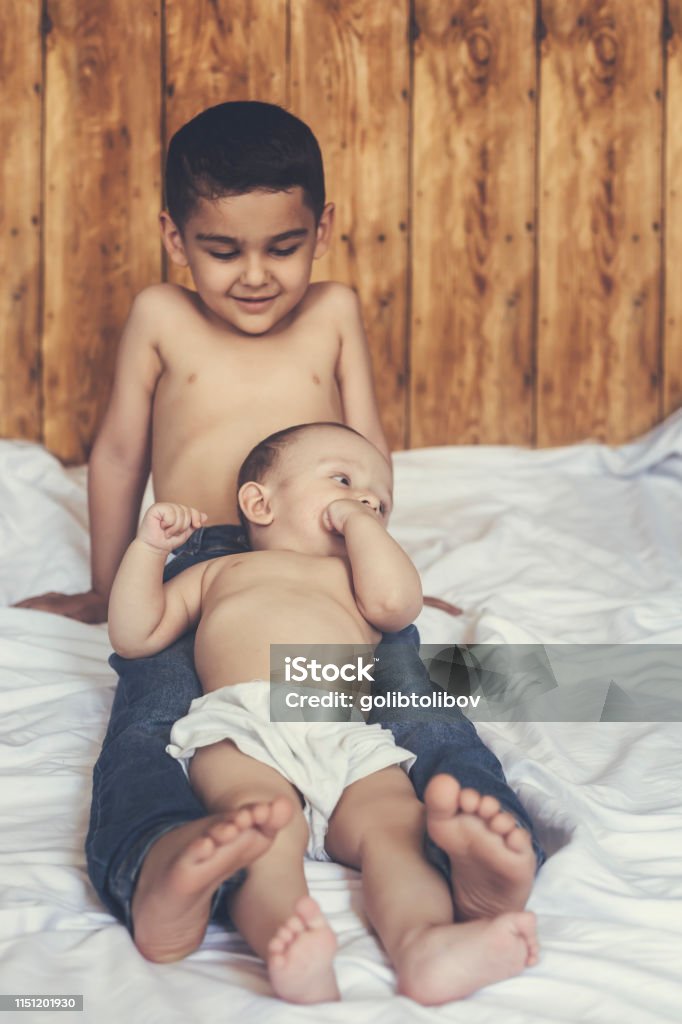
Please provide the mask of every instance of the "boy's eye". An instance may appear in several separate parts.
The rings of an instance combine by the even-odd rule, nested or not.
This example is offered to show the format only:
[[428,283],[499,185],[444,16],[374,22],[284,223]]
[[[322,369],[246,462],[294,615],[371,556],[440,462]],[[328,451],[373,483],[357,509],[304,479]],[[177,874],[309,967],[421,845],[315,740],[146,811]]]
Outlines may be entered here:
[[344,474],[335,474],[331,479],[337,480],[345,486],[350,486],[350,478]]
[[231,252],[210,252],[210,254],[213,258],[224,261],[234,260],[240,253],[237,251],[233,251]]
[[379,506],[379,512],[382,517],[386,515],[386,507],[385,503],[381,502]]
[[271,251],[272,255],[280,257],[286,257],[292,255],[301,247],[297,245],[284,249],[272,249]]

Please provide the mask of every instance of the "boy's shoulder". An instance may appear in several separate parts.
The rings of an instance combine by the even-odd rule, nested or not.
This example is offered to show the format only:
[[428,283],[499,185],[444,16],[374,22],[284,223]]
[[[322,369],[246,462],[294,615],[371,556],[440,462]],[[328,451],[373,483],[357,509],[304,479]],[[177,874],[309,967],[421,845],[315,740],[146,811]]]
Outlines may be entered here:
[[135,296],[131,308],[131,314],[141,318],[148,316],[157,317],[167,312],[175,314],[180,310],[196,310],[196,304],[192,297],[194,293],[185,287],[168,282],[162,282],[150,285],[144,288]]
[[354,315],[359,309],[359,299],[354,289],[347,285],[334,281],[323,281],[310,284],[305,299],[306,308],[324,309],[324,312],[335,312],[340,315]]

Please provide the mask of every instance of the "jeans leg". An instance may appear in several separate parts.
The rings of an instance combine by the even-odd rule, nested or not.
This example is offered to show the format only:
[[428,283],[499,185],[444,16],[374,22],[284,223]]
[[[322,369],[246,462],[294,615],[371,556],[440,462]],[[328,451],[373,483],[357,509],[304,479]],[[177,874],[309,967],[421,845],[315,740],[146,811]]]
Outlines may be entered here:
[[[397,744],[413,752],[418,757],[409,775],[420,800],[431,777],[439,773],[446,773],[455,777],[462,787],[470,787],[497,798],[503,808],[511,813],[530,834],[538,868],[545,861],[545,855],[536,837],[531,819],[515,793],[508,785],[500,762],[481,740],[472,724],[458,708],[420,711],[415,709],[373,708],[368,721],[376,722],[391,730]],[[429,695],[434,692],[434,686],[419,656],[412,627],[408,627],[402,643],[400,635],[390,635],[378,646],[374,677],[373,695],[400,692],[406,694]],[[427,836],[426,845],[427,857],[449,877],[449,862],[447,856]]]
[[[187,634],[171,646],[153,657],[128,660],[113,654],[110,661],[120,678],[102,751],[94,769],[92,810],[86,848],[90,878],[102,902],[132,931],[131,902],[139,871],[149,849],[158,838],[170,829],[205,816],[207,811],[194,794],[179,764],[165,750],[173,723],[187,712],[190,702],[201,695],[201,688],[194,668],[193,653],[194,634]],[[213,916],[224,919],[224,896],[245,877],[243,871],[224,884],[214,898]]]

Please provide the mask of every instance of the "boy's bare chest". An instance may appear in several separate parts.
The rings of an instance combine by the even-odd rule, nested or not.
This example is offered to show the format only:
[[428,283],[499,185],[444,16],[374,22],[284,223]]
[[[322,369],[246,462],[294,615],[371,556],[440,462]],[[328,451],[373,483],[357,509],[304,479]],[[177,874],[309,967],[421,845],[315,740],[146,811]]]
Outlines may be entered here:
[[211,334],[189,337],[173,345],[157,388],[155,406],[169,405],[175,415],[203,418],[229,406],[236,410],[262,405],[316,402],[329,400],[330,392],[337,389],[335,373],[338,356],[339,341],[330,330],[321,331],[315,341],[293,337],[271,338],[255,338],[221,341]]
[[335,373],[340,342],[330,329],[320,331],[314,345],[308,337],[249,338],[237,344],[189,328],[163,353],[164,368],[156,388],[153,404],[152,467],[157,500],[177,500],[200,508],[208,514],[210,522],[237,522],[236,483],[239,465],[252,447],[271,432],[299,423],[343,419],[343,409]]

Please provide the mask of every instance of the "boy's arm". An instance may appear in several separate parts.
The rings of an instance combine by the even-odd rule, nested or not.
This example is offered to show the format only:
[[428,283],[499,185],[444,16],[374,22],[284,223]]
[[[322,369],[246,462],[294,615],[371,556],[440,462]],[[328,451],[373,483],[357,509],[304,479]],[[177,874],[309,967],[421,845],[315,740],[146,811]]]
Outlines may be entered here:
[[[351,289],[338,284],[335,289],[334,297],[339,306],[341,321],[341,349],[337,371],[344,409],[344,422],[358,431],[374,444],[391,463],[390,450],[381,423],[378,411],[369,354],[358,297]],[[438,598],[424,597],[423,604],[445,611],[454,616],[462,614],[462,609]]]
[[327,525],[330,529],[343,535],[351,568],[355,597],[360,613],[381,632],[398,632],[414,621],[422,607],[422,592],[419,574],[406,553],[388,533],[381,519],[369,506],[352,499],[340,499],[331,503],[326,512]]
[[162,650],[193,626],[199,619],[201,608],[201,583],[207,562],[192,566],[164,585],[163,572],[168,553],[181,544],[202,524],[206,517],[194,509],[170,503],[156,503],[146,511],[137,536],[126,551],[112,586],[109,607],[109,636],[115,651],[125,658],[147,657]]
[[112,391],[108,407],[90,457],[88,475],[88,492],[90,521],[92,586],[90,591],[73,595],[50,593],[20,602],[18,606],[48,611],[93,623],[106,621],[108,595],[117,569],[126,547],[135,535],[141,502],[150,468],[150,427],[153,394],[162,368],[156,345],[156,327],[158,323],[159,289],[152,286],[135,299],[120,342]]
[[378,410],[369,352],[358,298],[354,290],[338,284],[334,292],[334,300],[338,308],[341,340],[340,356],[337,365],[337,378],[341,393],[345,423],[363,435],[381,451],[390,462],[390,449],[383,430]]

